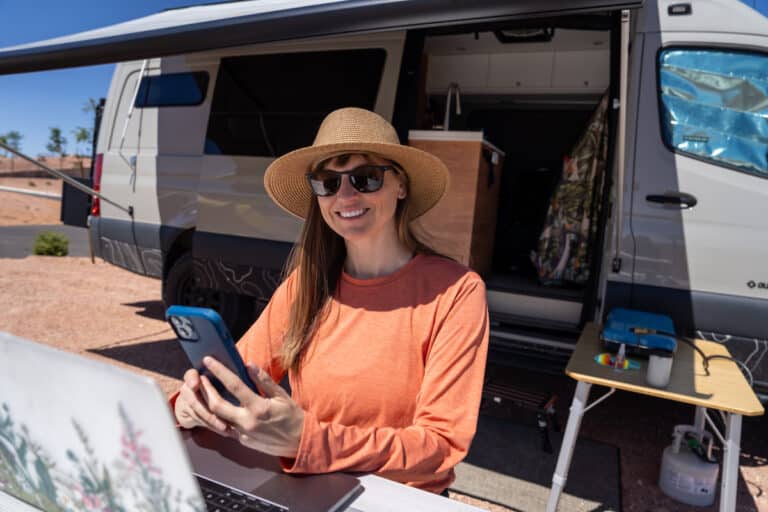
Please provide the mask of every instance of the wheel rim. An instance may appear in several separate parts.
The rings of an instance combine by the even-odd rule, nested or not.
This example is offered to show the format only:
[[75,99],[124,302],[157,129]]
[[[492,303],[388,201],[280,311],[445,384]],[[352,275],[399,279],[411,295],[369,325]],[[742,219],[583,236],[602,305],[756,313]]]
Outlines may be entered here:
[[221,303],[221,297],[219,292],[215,290],[203,288],[199,287],[199,279],[193,275],[189,275],[183,279],[179,286],[178,301],[180,304],[188,306],[205,307],[211,308],[220,311]]

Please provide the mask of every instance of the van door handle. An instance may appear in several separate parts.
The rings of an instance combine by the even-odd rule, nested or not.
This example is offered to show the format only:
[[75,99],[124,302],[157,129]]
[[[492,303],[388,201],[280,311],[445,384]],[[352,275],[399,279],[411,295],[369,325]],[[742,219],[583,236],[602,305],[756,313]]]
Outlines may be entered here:
[[646,201],[677,206],[681,209],[688,209],[693,207],[697,204],[697,200],[693,195],[685,193],[675,193],[670,192],[660,195],[646,195]]

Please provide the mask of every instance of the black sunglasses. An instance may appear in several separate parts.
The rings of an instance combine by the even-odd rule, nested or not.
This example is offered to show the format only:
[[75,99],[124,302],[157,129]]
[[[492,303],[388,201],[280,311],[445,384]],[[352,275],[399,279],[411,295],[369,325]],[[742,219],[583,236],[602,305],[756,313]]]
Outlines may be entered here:
[[317,170],[306,174],[306,177],[312,189],[313,193],[317,196],[324,197],[331,196],[337,193],[341,185],[342,178],[345,174],[349,177],[350,183],[358,192],[365,193],[370,193],[378,191],[382,188],[384,179],[384,174],[388,169],[397,172],[397,167],[389,165],[378,165],[364,164],[348,171],[340,172],[324,169]]

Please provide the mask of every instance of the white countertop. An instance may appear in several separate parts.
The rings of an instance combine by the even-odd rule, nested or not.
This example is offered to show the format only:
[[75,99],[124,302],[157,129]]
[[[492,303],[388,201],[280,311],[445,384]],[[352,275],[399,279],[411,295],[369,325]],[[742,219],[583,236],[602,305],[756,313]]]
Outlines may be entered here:
[[453,141],[481,142],[488,147],[504,156],[506,154],[493,144],[484,138],[484,131],[443,130],[410,130],[408,133],[409,140]]

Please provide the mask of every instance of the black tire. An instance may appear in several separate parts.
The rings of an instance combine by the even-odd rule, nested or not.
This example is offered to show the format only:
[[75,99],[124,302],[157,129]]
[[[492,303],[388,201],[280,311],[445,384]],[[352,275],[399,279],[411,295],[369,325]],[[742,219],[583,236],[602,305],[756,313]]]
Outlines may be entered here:
[[187,251],[174,261],[162,283],[162,299],[166,309],[171,305],[180,305],[211,308],[217,311],[224,321],[236,342],[253,322],[254,301],[248,297],[242,296],[234,293],[199,287],[200,278],[195,276],[192,253]]

